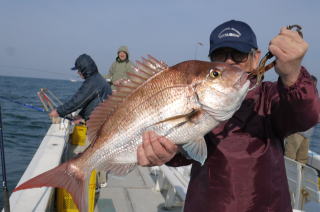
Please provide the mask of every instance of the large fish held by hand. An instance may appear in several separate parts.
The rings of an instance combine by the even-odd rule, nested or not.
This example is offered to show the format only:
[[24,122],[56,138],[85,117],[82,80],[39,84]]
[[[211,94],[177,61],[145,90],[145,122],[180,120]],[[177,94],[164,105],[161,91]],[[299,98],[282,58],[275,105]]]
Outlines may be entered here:
[[137,148],[142,142],[142,135],[144,131],[152,130],[161,135],[165,136],[177,144],[182,146],[187,156],[203,164],[207,156],[207,148],[203,136],[223,121],[228,120],[240,106],[249,89],[248,74],[238,68],[222,63],[216,63],[200,61],[186,61],[170,67],[148,55],[147,59],[143,58],[141,62],[137,61],[134,73],[129,73],[130,79],[122,82],[111,96],[97,107],[92,114],[88,123],[88,136],[91,141],[90,145],[85,151],[75,158],[31,179],[17,187],[14,191],[45,186],[64,188],[70,192],[76,204],[81,212],[88,211],[87,187],[91,171],[95,169],[102,170],[115,175],[125,175],[134,169],[137,164]]

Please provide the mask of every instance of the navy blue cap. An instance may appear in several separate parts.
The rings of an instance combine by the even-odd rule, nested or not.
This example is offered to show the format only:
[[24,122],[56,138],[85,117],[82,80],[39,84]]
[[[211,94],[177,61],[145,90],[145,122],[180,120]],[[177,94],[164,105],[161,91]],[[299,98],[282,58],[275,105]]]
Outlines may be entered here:
[[255,34],[249,25],[243,22],[234,20],[230,20],[220,25],[213,30],[210,36],[210,44],[209,57],[213,51],[219,48],[229,47],[237,50],[241,52],[248,53],[253,49],[257,49],[258,48]]

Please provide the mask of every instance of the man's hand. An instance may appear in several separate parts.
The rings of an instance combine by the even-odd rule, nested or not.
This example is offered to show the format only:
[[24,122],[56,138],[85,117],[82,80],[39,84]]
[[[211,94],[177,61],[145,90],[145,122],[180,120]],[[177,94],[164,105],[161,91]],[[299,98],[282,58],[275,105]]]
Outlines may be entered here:
[[276,62],[275,69],[281,78],[283,83],[287,86],[293,85],[298,78],[300,72],[302,60],[308,48],[308,43],[302,39],[298,32],[291,30],[287,29],[283,27],[278,35],[270,41],[269,47],[269,51],[277,58]]
[[157,166],[162,165],[167,162],[171,160],[177,152],[178,150],[178,146],[171,141],[166,138],[162,136],[157,135],[154,131],[148,131],[143,134],[143,140],[142,144],[138,147],[137,154],[138,164],[142,166]]
[[119,80],[113,82],[113,85],[118,86],[120,86],[122,83],[123,79],[119,79]]
[[76,124],[84,124],[85,122],[85,120],[80,116],[78,115],[74,118],[73,123]]
[[49,114],[49,116],[54,118],[55,117],[59,117],[59,115],[56,109],[53,109]]

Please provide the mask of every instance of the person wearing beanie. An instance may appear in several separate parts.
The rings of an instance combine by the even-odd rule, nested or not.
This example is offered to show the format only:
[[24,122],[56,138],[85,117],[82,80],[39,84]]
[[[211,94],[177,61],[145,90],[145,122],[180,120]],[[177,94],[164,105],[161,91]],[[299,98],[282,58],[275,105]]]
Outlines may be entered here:
[[77,72],[84,81],[81,86],[75,94],[66,102],[50,112],[49,117],[64,117],[79,109],[81,109],[74,121],[75,124],[88,120],[91,113],[97,105],[105,100],[112,92],[110,86],[100,74],[96,65],[92,58],[86,54],[82,54],[75,60],[75,65],[71,70],[77,70]]
[[133,71],[133,65],[131,61],[129,59],[129,54],[128,47],[126,46],[121,46],[118,50],[116,60],[114,61],[109,69],[108,74],[105,75],[106,80],[112,85],[112,89],[115,89],[115,85],[119,85],[121,81],[121,80],[128,79],[127,72],[129,72]]
[[[179,152],[180,148],[167,138],[150,131],[143,133],[143,143],[138,148],[137,154],[139,166],[152,166],[165,164],[174,167],[192,164],[191,174],[184,207],[184,212],[292,212],[292,209],[284,160],[284,146],[283,141],[285,137],[293,133],[307,130],[317,123],[320,105],[317,90],[307,69],[301,65],[302,60],[307,51],[308,45],[298,33],[282,27],[278,35],[273,38],[269,44],[269,50],[276,58],[275,70],[279,77],[276,82],[262,82],[255,87],[257,79],[251,79],[252,88],[248,93],[240,108],[229,120],[215,128],[205,136],[208,154],[206,161],[203,165],[196,161],[187,158]],[[261,53],[258,47],[255,34],[250,26],[242,21],[230,20],[220,25],[213,30],[210,36],[210,42],[209,57],[212,62],[223,62],[240,68],[249,73],[256,69],[259,63]]]

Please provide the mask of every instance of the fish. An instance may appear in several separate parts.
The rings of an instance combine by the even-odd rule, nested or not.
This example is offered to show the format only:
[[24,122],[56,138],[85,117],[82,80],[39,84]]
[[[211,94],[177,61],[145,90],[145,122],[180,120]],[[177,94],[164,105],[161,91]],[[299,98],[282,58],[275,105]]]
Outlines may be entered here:
[[14,193],[20,190],[41,187],[45,186],[63,188],[69,192],[78,208],[81,212],[88,211],[87,187],[91,171],[96,170],[102,170],[114,175],[125,176],[137,166],[137,148],[142,142],[142,134],[146,131],[154,131],[158,134],[166,137],[182,148],[187,157],[191,158],[203,164],[207,156],[207,147],[203,136],[224,121],[228,120],[238,110],[248,91],[250,83],[246,72],[236,67],[223,63],[194,60],[185,61],[170,67],[166,64],[149,55],[141,61],[137,61],[133,72],[128,73],[129,79],[121,82],[110,97],[94,109],[87,124],[88,130],[87,135],[91,143],[85,150],[74,158],[19,185],[14,189]]

